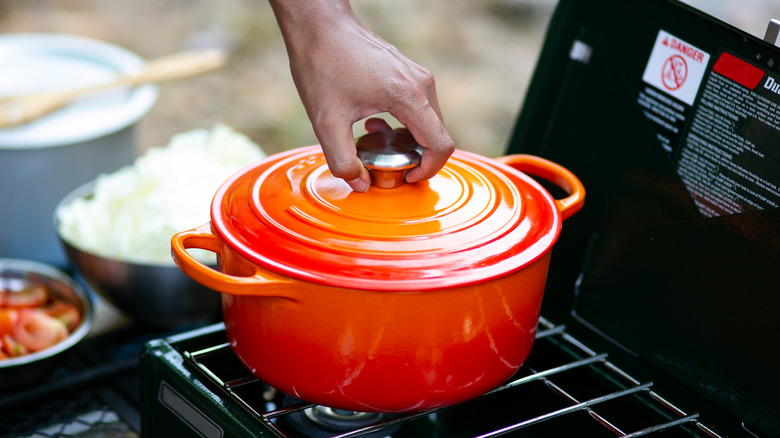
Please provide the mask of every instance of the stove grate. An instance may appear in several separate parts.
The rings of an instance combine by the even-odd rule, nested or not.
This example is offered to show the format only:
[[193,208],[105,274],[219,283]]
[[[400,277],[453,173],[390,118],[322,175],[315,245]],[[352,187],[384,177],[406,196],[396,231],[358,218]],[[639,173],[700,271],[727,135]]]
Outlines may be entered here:
[[71,392],[66,398],[52,397],[24,407],[8,406],[0,411],[0,436],[8,438],[76,438],[99,437],[138,438],[139,436],[122,416],[104,401],[106,394],[102,389],[89,389]]
[[[608,360],[608,354],[596,352],[566,332],[566,326],[553,324],[542,316],[532,354],[514,380],[478,398],[455,407],[398,415],[352,431],[332,436],[336,438],[359,437],[394,426],[403,425],[393,436],[402,437],[405,424],[424,421],[434,425],[445,423],[442,419],[463,418],[464,414],[494,417],[491,423],[502,422],[502,426],[486,431],[469,430],[461,425],[455,425],[460,436],[484,438],[503,436],[529,430],[530,436],[557,436],[552,432],[548,435],[541,431],[582,431],[581,427],[592,427],[599,436],[640,437],[662,432],[669,436],[689,436],[707,438],[721,438],[719,434],[700,421],[699,414],[686,412],[653,390],[653,382],[641,382]],[[259,421],[275,436],[282,438],[294,438],[294,432],[288,431],[279,419],[313,407],[310,403],[302,402],[286,407],[274,401],[275,391],[244,370],[240,371],[219,369],[225,362],[223,358],[211,359],[216,356],[233,355],[228,343],[183,353],[186,361],[210,380],[226,395],[235,401]],[[545,412],[534,412],[538,405],[539,395],[519,398],[516,392],[532,387],[544,388],[552,402],[544,404]],[[496,414],[495,401],[487,403],[491,408],[479,407],[480,399],[498,398],[511,414]],[[534,400],[534,406],[518,406],[517,400]],[[599,384],[585,384],[584,374]]]

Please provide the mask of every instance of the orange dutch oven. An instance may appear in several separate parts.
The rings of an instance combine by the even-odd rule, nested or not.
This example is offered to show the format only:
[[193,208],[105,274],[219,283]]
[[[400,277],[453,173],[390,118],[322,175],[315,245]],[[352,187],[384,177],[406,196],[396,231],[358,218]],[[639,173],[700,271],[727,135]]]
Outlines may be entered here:
[[[501,385],[523,365],[534,341],[552,247],[558,237],[562,221],[582,207],[585,191],[577,177],[561,166],[534,156],[514,155],[493,160],[457,149],[441,171],[429,180],[386,189],[420,159],[410,134],[398,130],[368,133],[357,141],[363,161],[372,173],[372,186],[366,193],[354,193],[345,182],[331,175],[319,145],[273,155],[240,171],[221,186],[212,202],[210,224],[176,234],[172,239],[173,259],[186,274],[204,285],[221,292],[226,333],[234,353],[255,376],[284,393],[333,408],[369,412],[403,412],[442,407],[468,400]],[[190,248],[204,249],[218,254],[218,271],[202,264],[187,253]],[[528,174],[550,181],[568,192],[568,197],[556,200]]]

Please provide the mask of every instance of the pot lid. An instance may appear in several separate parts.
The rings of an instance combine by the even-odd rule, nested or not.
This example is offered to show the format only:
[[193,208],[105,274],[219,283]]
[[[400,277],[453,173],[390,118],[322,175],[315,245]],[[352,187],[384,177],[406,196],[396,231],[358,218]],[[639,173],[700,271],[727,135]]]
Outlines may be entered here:
[[353,192],[345,182],[331,174],[319,145],[273,155],[239,172],[220,187],[212,204],[212,227],[224,242],[246,259],[268,270],[291,278],[339,287],[378,291],[416,291],[466,286],[509,274],[531,264],[550,249],[560,232],[561,218],[552,196],[533,179],[508,165],[457,149],[441,171],[431,179],[388,189],[372,185],[366,193]]

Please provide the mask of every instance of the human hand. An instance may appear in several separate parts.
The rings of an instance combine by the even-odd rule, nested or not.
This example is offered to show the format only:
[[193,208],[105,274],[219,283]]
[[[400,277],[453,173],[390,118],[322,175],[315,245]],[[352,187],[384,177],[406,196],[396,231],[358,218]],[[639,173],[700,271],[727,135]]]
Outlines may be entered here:
[[315,1],[309,0],[270,0],[286,42],[293,78],[315,133],[322,147],[331,173],[347,182],[354,191],[362,192],[368,190],[370,178],[356,154],[352,125],[357,121],[381,112],[388,112],[409,129],[414,138],[424,149],[421,164],[407,173],[406,181],[411,183],[434,176],[444,165],[454,149],[454,142],[445,129],[437,99],[434,78],[430,72],[407,58],[395,48],[365,28],[351,10],[348,0]]

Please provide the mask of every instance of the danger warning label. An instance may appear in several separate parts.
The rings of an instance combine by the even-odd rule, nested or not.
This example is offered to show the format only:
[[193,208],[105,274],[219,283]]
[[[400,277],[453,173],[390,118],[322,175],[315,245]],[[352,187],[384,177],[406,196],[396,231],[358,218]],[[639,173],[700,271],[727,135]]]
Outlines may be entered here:
[[710,55],[702,50],[679,38],[664,31],[660,30],[657,36],[642,78],[644,82],[687,104],[692,105],[698,91],[707,68]]
[[710,72],[705,78],[699,100],[696,105],[676,158],[677,170],[701,214],[706,218],[763,209],[780,207],[780,135],[780,95],[774,87],[780,77],[731,53],[723,51],[717,56]]
[[709,66],[710,54],[662,29],[658,34],[642,77],[645,86],[639,90],[637,102],[646,118],[652,123],[658,140],[674,164],[694,203],[703,217],[712,217],[780,207],[780,129],[780,76],[721,48],[714,52],[713,63]]

